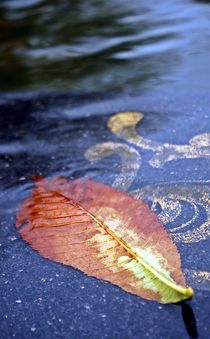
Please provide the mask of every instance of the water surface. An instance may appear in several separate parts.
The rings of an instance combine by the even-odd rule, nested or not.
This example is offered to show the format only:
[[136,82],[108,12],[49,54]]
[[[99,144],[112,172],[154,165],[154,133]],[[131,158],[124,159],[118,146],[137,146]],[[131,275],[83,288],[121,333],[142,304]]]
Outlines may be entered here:
[[[177,246],[181,254],[183,267],[189,283],[196,288],[196,297],[189,303],[193,310],[187,306],[182,309],[173,305],[162,306],[127,293],[108,283],[88,277],[73,268],[60,265],[42,258],[21,239],[15,228],[15,216],[19,205],[30,192],[33,185],[31,175],[36,174],[46,177],[63,176],[69,178],[88,177],[111,185],[121,172],[122,154],[113,153],[93,163],[85,155],[88,149],[102,143],[113,143],[119,149],[127,149],[132,146],[112,133],[107,124],[110,117],[119,111],[142,111],[145,117],[137,126],[138,134],[154,142],[181,145],[190,145],[190,141],[201,143],[203,139],[196,136],[209,134],[209,100],[210,8],[208,1],[176,0],[151,1],[85,0],[6,0],[0,2],[0,91],[9,91],[0,95],[0,223],[0,292],[4,291],[1,297],[0,320],[1,338],[81,338],[130,338],[147,337],[152,339],[163,338],[185,338],[188,333],[196,338],[195,318],[201,338],[209,338],[209,309],[210,285],[203,272],[209,277],[209,237],[188,243],[177,241]],[[209,191],[209,158],[199,157],[195,159],[175,159],[156,169],[149,165],[155,151],[135,147],[139,161],[139,170],[131,185],[132,190],[147,188],[145,198],[151,206],[153,200],[147,192],[159,192],[167,198],[173,190],[182,204],[181,213],[172,223],[165,224],[168,231],[184,222],[187,228],[182,228],[179,232],[193,232],[196,228],[209,230],[207,222],[209,210],[197,199],[201,191],[205,199]],[[190,312],[194,330],[184,326]],[[199,281],[193,280],[192,272],[201,272]],[[103,94],[80,94],[97,90]],[[131,170],[127,167],[124,176],[129,177]],[[157,213],[161,213],[161,205],[157,201]],[[203,147],[209,142],[205,136]],[[68,92],[80,92],[79,96]],[[103,92],[115,90],[112,94]]]
[[171,88],[190,89],[195,88],[208,89],[210,84],[209,66],[210,44],[210,6],[208,1],[176,0],[127,1],[111,0],[104,1],[32,0],[3,0],[0,4],[0,51],[1,55],[0,68],[1,79],[0,84],[0,90],[7,91],[29,89],[66,89],[79,92],[89,91],[130,90],[162,88]]

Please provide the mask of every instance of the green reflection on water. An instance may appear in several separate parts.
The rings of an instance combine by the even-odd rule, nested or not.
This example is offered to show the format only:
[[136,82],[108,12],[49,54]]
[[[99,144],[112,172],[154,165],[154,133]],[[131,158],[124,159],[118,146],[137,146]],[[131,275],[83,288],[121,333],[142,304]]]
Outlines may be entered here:
[[[175,70],[183,63],[184,48],[193,37],[196,30],[193,21],[194,17],[203,19],[192,3],[189,11],[187,7],[188,0],[180,2],[172,1],[169,7],[167,0],[161,3],[154,1],[132,1],[131,3],[122,1],[84,1],[26,0],[1,1],[0,8],[0,29],[3,33],[0,37],[0,71],[1,77],[0,90],[13,90],[43,88],[54,88],[81,91],[100,91],[118,89],[137,89],[177,81]],[[185,61],[185,67],[189,63]],[[202,36],[202,25],[200,29]]]

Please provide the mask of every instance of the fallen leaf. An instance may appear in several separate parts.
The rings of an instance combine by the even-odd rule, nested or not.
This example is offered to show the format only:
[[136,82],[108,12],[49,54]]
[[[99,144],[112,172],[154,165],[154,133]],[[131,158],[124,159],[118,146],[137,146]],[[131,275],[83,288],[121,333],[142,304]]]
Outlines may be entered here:
[[193,291],[191,287],[185,287],[185,279],[181,269],[180,257],[175,245],[169,237],[162,224],[155,215],[143,201],[135,199],[125,193],[119,192],[109,186],[87,179],[81,179],[68,182],[66,179],[56,178],[38,180],[31,194],[22,205],[17,217],[17,227],[23,239],[27,242],[44,257],[79,269],[89,275],[112,282],[127,291],[142,297],[164,303],[173,303],[192,297]]

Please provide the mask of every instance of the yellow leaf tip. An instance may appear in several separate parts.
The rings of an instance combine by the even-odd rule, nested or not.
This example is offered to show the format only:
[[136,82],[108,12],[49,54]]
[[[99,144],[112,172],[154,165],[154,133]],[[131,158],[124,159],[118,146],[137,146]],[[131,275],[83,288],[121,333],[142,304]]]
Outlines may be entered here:
[[186,291],[185,293],[186,297],[191,298],[194,296],[194,289],[193,291],[192,287],[188,287],[187,286]]

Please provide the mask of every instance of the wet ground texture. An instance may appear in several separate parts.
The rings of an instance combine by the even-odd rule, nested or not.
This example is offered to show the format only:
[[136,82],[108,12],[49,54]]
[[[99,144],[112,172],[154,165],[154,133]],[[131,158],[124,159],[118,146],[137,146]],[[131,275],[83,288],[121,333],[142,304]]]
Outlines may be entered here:
[[[1,126],[0,167],[1,224],[0,229],[0,292],[1,296],[0,319],[0,327],[1,338],[127,338],[194,338],[199,337],[205,339],[209,338],[210,328],[209,314],[210,310],[210,269],[209,237],[210,233],[209,218],[209,176],[210,132],[209,95],[205,92],[177,93],[157,92],[150,95],[141,93],[133,95],[113,93],[109,94],[74,95],[55,92],[51,93],[36,93],[2,94],[0,98],[0,122]],[[109,283],[92,278],[75,269],[42,258],[21,239],[15,228],[15,217],[19,204],[29,193],[34,184],[30,177],[34,174],[40,174],[44,176],[88,177],[115,186],[143,199],[159,214],[181,254],[183,268],[187,281],[195,290],[195,298],[181,305],[161,305],[130,294]],[[144,118],[136,125],[136,136],[132,141],[128,135],[115,135],[108,120],[117,113],[126,111],[143,112]],[[90,150],[99,145],[106,150],[106,157],[99,153],[96,159],[91,159]],[[126,162],[137,163],[137,170],[133,170],[132,166],[125,166]],[[136,158],[131,157],[135,149]]]

